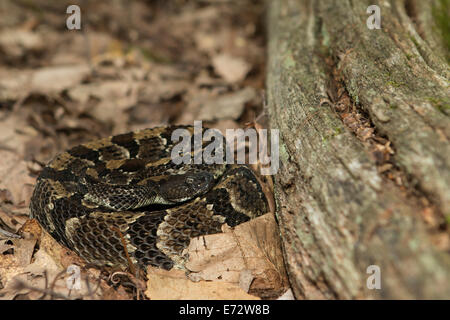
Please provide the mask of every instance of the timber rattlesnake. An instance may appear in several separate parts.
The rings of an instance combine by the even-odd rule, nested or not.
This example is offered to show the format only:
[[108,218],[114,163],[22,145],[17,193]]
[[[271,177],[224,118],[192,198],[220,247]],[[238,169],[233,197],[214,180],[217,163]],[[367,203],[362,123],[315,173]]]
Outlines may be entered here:
[[[233,226],[265,213],[267,209],[267,201],[252,170],[243,165],[211,164],[175,164],[171,157],[171,152],[175,144],[171,139],[174,129],[183,128],[194,134],[193,126],[172,126],[142,130],[115,136],[79,145],[55,157],[42,171],[38,178],[30,204],[31,215],[60,243],[76,252],[89,263],[101,266],[111,266],[124,268],[128,266],[127,252],[132,262],[142,266],[151,265],[169,269],[175,266],[182,269],[185,259],[181,253],[188,245],[192,237],[220,232],[223,223]],[[201,150],[205,149],[209,142],[203,142]],[[123,240],[128,250],[124,250]]]

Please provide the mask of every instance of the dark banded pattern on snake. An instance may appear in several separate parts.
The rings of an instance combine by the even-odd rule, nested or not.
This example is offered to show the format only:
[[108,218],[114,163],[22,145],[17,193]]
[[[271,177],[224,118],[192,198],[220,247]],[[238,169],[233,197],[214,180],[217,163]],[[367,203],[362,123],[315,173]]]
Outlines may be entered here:
[[[169,269],[173,267],[183,268],[185,257],[181,254],[193,237],[220,232],[223,223],[233,226],[265,213],[267,209],[267,201],[253,171],[245,165],[207,164],[175,164],[171,158],[172,149],[179,141],[172,141],[172,133],[177,129],[186,129],[193,135],[194,129],[188,126],[173,126],[142,130],[86,143],[75,147],[55,157],[42,171],[37,181],[30,205],[31,215],[59,242],[77,253],[88,262],[96,265],[126,268],[128,264],[121,237],[125,240],[127,250],[133,263],[143,266],[151,265]],[[192,156],[194,152],[194,142],[191,138]],[[202,150],[211,142],[205,141],[202,146]]]

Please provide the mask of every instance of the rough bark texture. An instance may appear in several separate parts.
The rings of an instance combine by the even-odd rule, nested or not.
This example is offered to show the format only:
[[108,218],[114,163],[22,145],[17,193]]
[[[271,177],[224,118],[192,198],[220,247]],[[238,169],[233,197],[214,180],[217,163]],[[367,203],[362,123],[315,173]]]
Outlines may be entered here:
[[[297,298],[446,298],[450,298],[450,252],[449,247],[450,187],[450,115],[448,49],[446,24],[448,1],[372,1],[278,0],[268,2],[267,14],[269,49],[267,88],[268,108],[271,128],[280,130],[280,168],[275,178],[277,210],[287,267],[292,287]],[[381,9],[381,29],[369,30],[365,22],[370,15],[366,11],[370,4],[378,4]],[[369,265],[378,265],[381,271],[381,290],[369,290],[366,285]]]

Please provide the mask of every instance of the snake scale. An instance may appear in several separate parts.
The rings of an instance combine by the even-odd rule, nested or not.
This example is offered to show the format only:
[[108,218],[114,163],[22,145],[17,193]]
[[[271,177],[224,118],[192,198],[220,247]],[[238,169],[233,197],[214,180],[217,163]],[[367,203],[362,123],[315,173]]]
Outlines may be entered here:
[[[234,226],[265,213],[268,207],[267,200],[253,171],[245,165],[227,164],[213,164],[175,163],[171,158],[171,153],[176,143],[171,139],[174,129],[184,128],[194,135],[194,128],[190,126],[170,126],[142,130],[114,136],[82,144],[58,155],[44,167],[39,176],[30,203],[30,213],[51,236],[64,246],[74,251],[89,263],[99,266],[118,267],[124,269],[129,266],[129,261],[142,267],[150,265],[167,269],[183,267],[187,257],[182,253],[193,237],[221,232],[222,223]],[[212,142],[202,141],[201,152]],[[193,137],[190,143],[194,145]]]

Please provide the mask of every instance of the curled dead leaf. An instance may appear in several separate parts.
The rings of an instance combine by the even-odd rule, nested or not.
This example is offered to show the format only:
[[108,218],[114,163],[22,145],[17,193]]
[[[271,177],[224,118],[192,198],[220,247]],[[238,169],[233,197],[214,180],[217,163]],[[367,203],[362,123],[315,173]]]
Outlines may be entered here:
[[[186,251],[189,257],[185,267],[191,272],[189,278],[196,281],[205,280],[225,281],[239,285],[250,282],[249,293],[257,292],[264,297],[271,296],[275,297],[285,291],[287,284],[287,279],[284,269],[281,247],[273,214],[267,214],[232,228],[224,227],[224,233],[209,235],[193,239]],[[248,280],[250,276],[255,279]]]
[[256,98],[257,94],[255,89],[251,87],[247,87],[243,89],[232,93],[225,94],[213,99],[205,101],[199,115],[200,119],[205,121],[209,121],[217,119],[238,119],[241,115],[244,109],[246,103],[251,101]]
[[251,65],[244,60],[238,57],[231,56],[227,54],[220,54],[213,58],[212,63],[217,74],[218,74],[228,82],[233,83],[241,81],[244,79],[251,68]]
[[186,278],[184,271],[173,269],[169,271],[152,267],[148,267],[147,272],[148,277],[147,288],[145,295],[149,298],[155,300],[236,300],[259,300],[258,297],[248,294],[235,284],[227,282],[216,282],[204,281],[194,282]]

